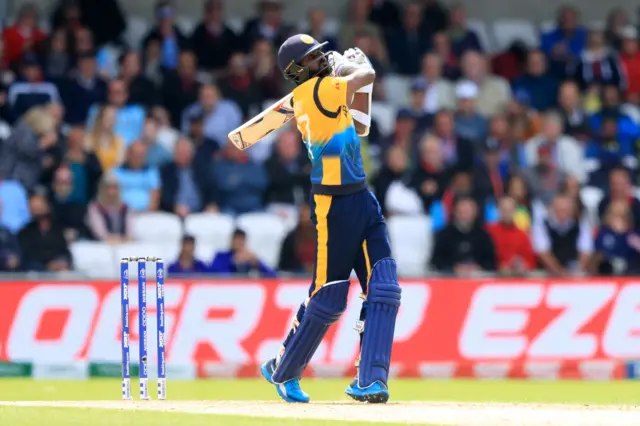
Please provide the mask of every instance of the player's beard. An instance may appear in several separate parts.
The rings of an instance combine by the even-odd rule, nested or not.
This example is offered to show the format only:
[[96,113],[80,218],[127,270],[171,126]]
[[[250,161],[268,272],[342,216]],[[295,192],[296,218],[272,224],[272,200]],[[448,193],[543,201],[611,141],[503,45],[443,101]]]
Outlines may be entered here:
[[326,77],[331,75],[333,69],[330,62],[328,58],[329,53],[325,53],[316,60],[318,64],[318,71],[310,73],[312,77]]

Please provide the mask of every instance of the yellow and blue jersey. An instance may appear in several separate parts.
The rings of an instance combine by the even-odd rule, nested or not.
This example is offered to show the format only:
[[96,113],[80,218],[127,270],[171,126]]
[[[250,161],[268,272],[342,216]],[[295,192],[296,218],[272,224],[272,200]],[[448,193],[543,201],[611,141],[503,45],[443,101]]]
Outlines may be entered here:
[[360,141],[347,105],[347,81],[342,77],[315,77],[294,89],[293,94],[294,113],[298,128],[302,135],[312,164],[311,180],[313,192],[317,194],[334,195],[342,195],[359,191],[365,187],[365,174],[360,149]]

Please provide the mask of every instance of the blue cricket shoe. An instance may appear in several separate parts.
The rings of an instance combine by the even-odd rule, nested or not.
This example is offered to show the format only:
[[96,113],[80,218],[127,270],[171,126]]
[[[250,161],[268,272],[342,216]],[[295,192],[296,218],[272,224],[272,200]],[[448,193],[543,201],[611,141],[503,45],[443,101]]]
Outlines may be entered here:
[[360,402],[379,403],[386,403],[389,398],[389,392],[387,386],[381,382],[377,381],[367,388],[361,388],[358,384],[358,377],[356,377],[345,390],[345,393],[353,399]]
[[299,383],[299,379],[293,379],[281,384],[273,383],[272,376],[276,368],[275,357],[266,362],[261,367],[261,373],[267,381],[275,386],[278,393],[284,400],[290,403],[308,403],[310,399],[309,395],[304,392],[300,387]]

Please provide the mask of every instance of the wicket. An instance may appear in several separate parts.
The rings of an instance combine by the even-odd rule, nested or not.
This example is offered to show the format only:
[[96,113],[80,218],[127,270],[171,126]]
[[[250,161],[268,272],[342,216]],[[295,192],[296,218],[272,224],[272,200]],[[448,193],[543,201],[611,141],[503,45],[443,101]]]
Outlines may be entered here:
[[131,263],[137,263],[138,305],[139,360],[139,392],[141,400],[149,400],[148,383],[148,342],[147,319],[147,281],[146,262],[155,262],[157,336],[157,395],[159,400],[166,400],[166,371],[165,348],[165,328],[164,285],[165,275],[163,259],[151,257],[121,258],[121,291],[122,325],[121,347],[122,353],[122,399],[131,401],[130,358],[129,294],[129,267]]

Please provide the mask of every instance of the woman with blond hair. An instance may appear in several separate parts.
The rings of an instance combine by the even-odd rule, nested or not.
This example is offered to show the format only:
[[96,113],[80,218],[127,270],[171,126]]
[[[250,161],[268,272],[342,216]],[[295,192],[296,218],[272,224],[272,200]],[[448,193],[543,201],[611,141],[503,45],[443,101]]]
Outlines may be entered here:
[[100,240],[112,244],[116,244],[128,241],[132,239],[132,215],[131,211],[122,201],[120,197],[120,188],[116,178],[113,174],[109,173],[104,175],[99,186],[98,194],[96,200],[89,205],[87,215],[88,225],[95,237]]
[[50,147],[56,144],[58,139],[55,120],[50,108],[38,106],[32,108],[26,112],[18,123],[9,137],[2,145],[2,150],[0,156],[0,178],[7,180],[14,180],[20,182],[27,190],[31,190],[39,183],[43,168],[43,159],[45,151]]
[[102,168],[105,171],[111,170],[121,164],[124,158],[125,150],[125,144],[122,138],[114,132],[114,127],[116,119],[116,109],[111,106],[104,106],[99,109],[93,129],[87,138],[87,148],[95,153],[99,160]]

